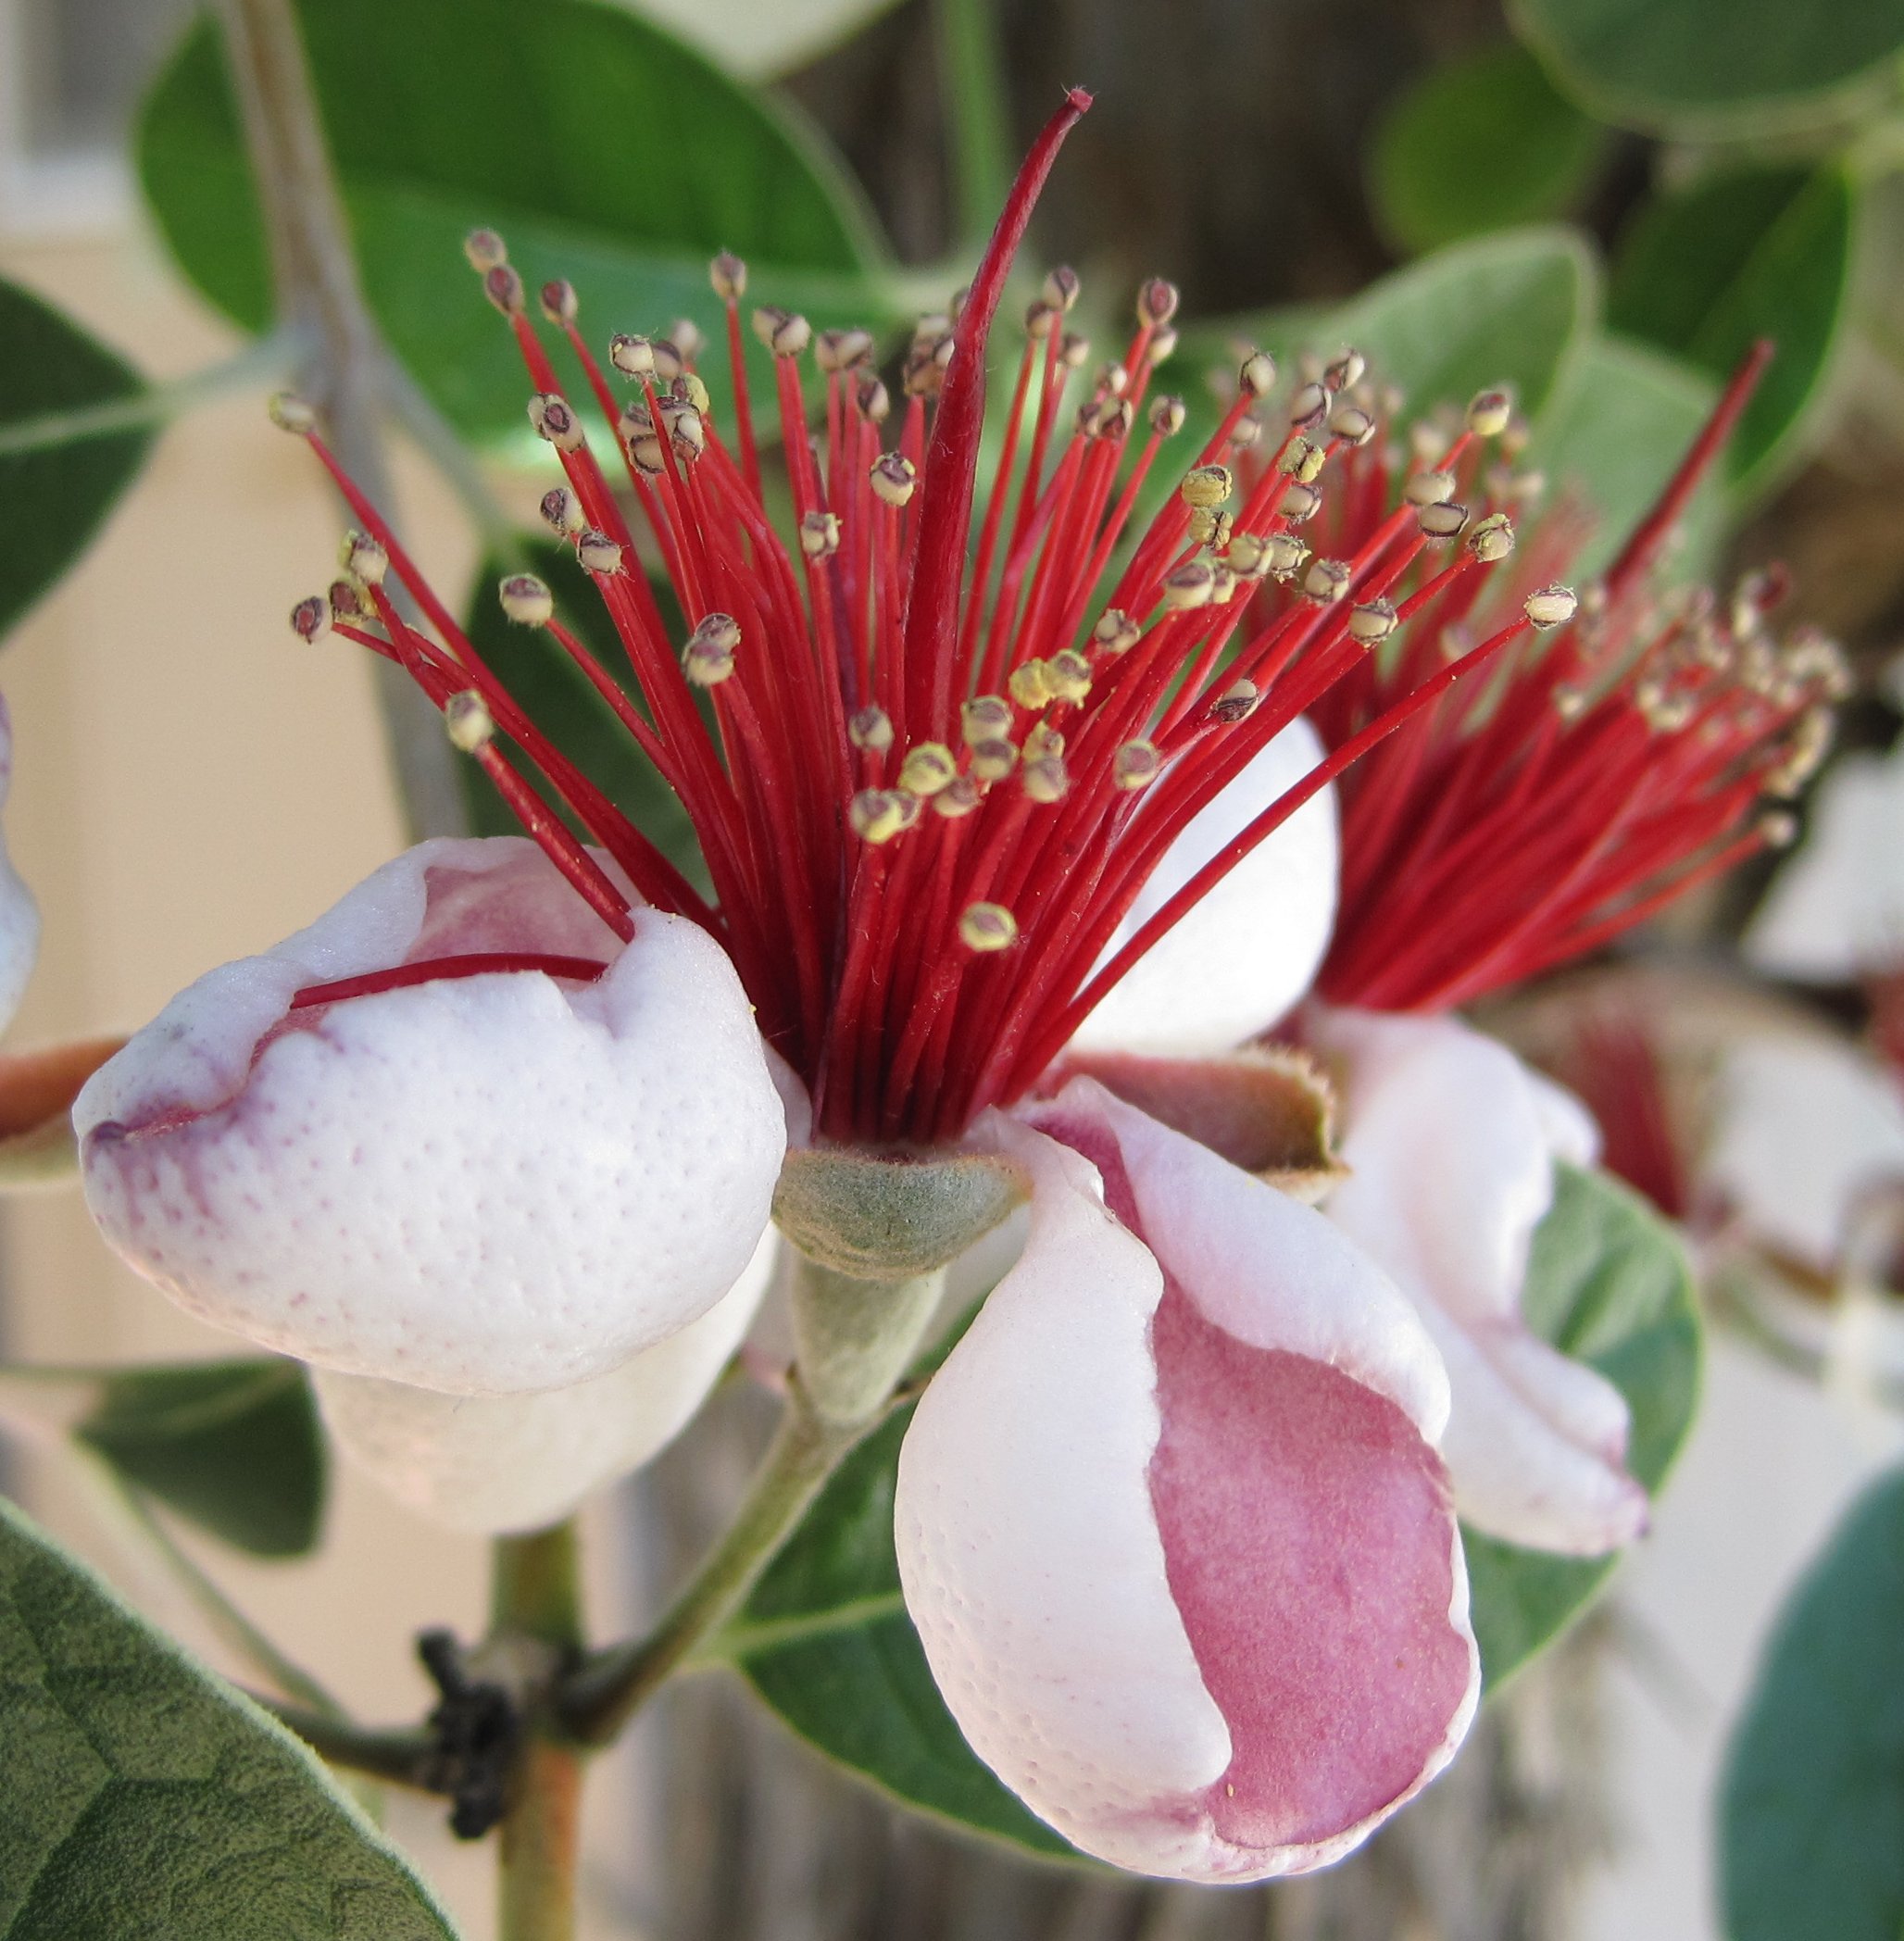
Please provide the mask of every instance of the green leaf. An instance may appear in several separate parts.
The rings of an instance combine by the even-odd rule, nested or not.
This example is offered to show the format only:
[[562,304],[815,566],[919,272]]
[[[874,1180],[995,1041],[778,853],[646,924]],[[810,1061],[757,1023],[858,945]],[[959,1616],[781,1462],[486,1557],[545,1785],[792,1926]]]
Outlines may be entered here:
[[1760,134],[1841,119],[1886,93],[1894,62],[1904,46],[1904,0],[1510,0],[1517,31],[1536,48],[1565,88],[1601,118],[1647,130],[1666,130],[1683,135]]
[[[708,258],[722,247],[748,258],[758,299],[808,311],[817,323],[876,322],[878,245],[845,171],[801,119],[633,14],[580,0],[461,0],[453,7],[406,0],[301,0],[300,19],[370,304],[397,353],[457,425],[486,436],[520,427],[528,385],[510,334],[490,308],[462,255],[463,237],[479,225],[500,230],[532,295],[545,280],[568,276],[582,294],[583,328],[597,341],[613,329],[661,331],[685,314],[713,334],[722,315],[708,283]],[[257,204],[215,31],[207,22],[190,34],[146,101],[137,141],[142,182],[161,230],[184,272],[211,301],[249,330],[264,329],[272,305]],[[720,393],[725,357],[709,357],[708,379]],[[763,352],[759,389],[772,395]]]
[[151,444],[151,431],[100,408],[141,398],[145,386],[126,363],[44,302],[13,283],[0,279],[0,634],[5,634],[83,552],[117,498],[136,474]]
[[1605,149],[1605,132],[1558,93],[1534,57],[1510,43],[1431,70],[1399,97],[1382,120],[1370,153],[1369,176],[1372,205],[1382,227],[1406,252],[1422,253],[1484,232],[1566,215],[1587,188]]
[[453,1929],[427,1889],[292,1736],[122,1606],[103,1584],[8,1506],[0,1504],[0,1941],[454,1941]]
[[1848,174],[1835,166],[1811,171],[1783,167],[1738,169],[1709,178],[1678,194],[1659,196],[1644,207],[1622,237],[1611,278],[1608,316],[1611,327],[1681,356],[1722,380],[1761,336],[1775,340],[1778,352],[1735,434],[1727,458],[1728,476],[1741,491],[1759,488],[1793,452],[1810,409],[1821,394],[1848,314],[1858,219],[1857,198]]
[[[1700,1324],[1689,1267],[1673,1232],[1637,1196],[1606,1176],[1560,1166],[1554,1207],[1535,1233],[1522,1298],[1522,1312],[1532,1330],[1606,1376],[1625,1396],[1633,1417],[1627,1467],[1657,1496],[1690,1428],[1698,1399],[1702,1355]],[[1474,1623],[1488,1686],[1497,1685],[1562,1632],[1599,1591],[1617,1565],[1618,1558],[1576,1559],[1524,1549],[1466,1532]]]
[[1783,1609],[1729,1751],[1721,1807],[1721,1884],[1729,1941],[1896,1941],[1904,1929],[1904,1471],[1894,1471],[1873,1485],[1850,1510]]
[[[971,1754],[938,1694],[901,1597],[892,1524],[898,1449],[911,1413],[900,1412],[842,1466],[719,1645],[784,1722],[820,1750],[913,1808],[1049,1857],[1078,1858],[1074,1850],[1030,1814]],[[1699,1332],[1687,1267],[1671,1231],[1633,1195],[1601,1176],[1561,1168],[1554,1208],[1536,1233],[1523,1304],[1531,1325],[1613,1380],[1634,1409],[1633,1471],[1652,1490],[1660,1485],[1690,1423],[1698,1384]],[[1579,1562],[1467,1537],[1476,1623],[1487,1679],[1497,1683],[1565,1627],[1606,1580],[1613,1560]]]
[[[567,547],[525,541],[518,558],[487,560],[479,570],[465,627],[473,645],[532,720],[704,893],[710,887],[695,832],[683,808],[592,683],[544,629],[517,626],[505,618],[495,593],[502,575],[528,568],[551,586],[559,617],[611,674],[622,675],[624,690],[633,690],[625,653],[597,587]],[[520,834],[520,825],[476,763],[463,764],[465,790],[474,833]],[[665,617],[675,618],[672,595],[664,585],[655,588]]]
[[[1570,498],[1593,509],[1594,533],[1567,571],[1582,579],[1603,571],[1668,483],[1716,404],[1720,386],[1705,373],[1683,361],[1616,336],[1604,335],[1588,346],[1570,390],[1529,450],[1529,464],[1547,475],[1549,506]],[[1725,500],[1714,469],[1697,494],[1683,522],[1683,545],[1667,563],[1674,577],[1701,578],[1713,567],[1722,533]]]

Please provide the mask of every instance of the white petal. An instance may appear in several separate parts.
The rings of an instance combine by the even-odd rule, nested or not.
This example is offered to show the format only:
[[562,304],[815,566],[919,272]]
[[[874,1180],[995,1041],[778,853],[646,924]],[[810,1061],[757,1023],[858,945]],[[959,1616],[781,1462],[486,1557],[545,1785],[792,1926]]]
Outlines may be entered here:
[[[41,926],[37,905],[0,843],[0,1030],[10,1022],[21,1001],[36,959]],[[10,714],[4,700],[0,698],[0,807],[4,807],[11,783],[13,738]]]
[[[180,996],[89,1083],[75,1107],[90,1207],[110,1244],[193,1313],[319,1365],[463,1394],[512,1394],[602,1375],[704,1313],[738,1279],[764,1228],[786,1123],[740,983],[720,947],[694,924],[643,908],[624,951],[530,843],[427,843],[385,868],[311,928],[269,954],[215,970]],[[600,981],[577,987],[529,971],[440,980],[286,1015],[291,996],[304,984],[456,952],[499,949],[613,958]]]
[[[1334,791],[1329,787],[1301,808],[1143,958],[1086,1020],[1075,1041],[1083,1046],[1162,1053],[1208,1053],[1229,1049],[1276,1023],[1308,990],[1324,954],[1334,919],[1339,852]],[[1107,959],[1212,857],[1324,757],[1320,739],[1306,720],[1298,719],[1269,743],[1240,777],[1195,819],[1173,843],[1105,953]]]
[[1474,1527],[1510,1541],[1574,1554],[1600,1554],[1631,1539],[1646,1524],[1647,1497],[1623,1467],[1629,1410],[1610,1383],[1530,1335],[1520,1321],[1520,1298],[1534,1230],[1551,1205],[1555,1158],[1581,1153],[1588,1144],[1578,1109],[1564,1109],[1559,1088],[1538,1087],[1514,1055],[1453,1019],[1316,1009],[1311,1041],[1345,1066],[1343,1156],[1350,1173],[1327,1200],[1328,1216],[1392,1274],[1419,1309],[1447,1362],[1454,1403],[1443,1446],[1463,1515]]
[[[1027,1246],[921,1398],[901,1451],[895,1522],[902,1586],[938,1684],[975,1752],[1057,1827],[1114,1862],[1156,1871],[1160,1837],[1150,1818],[1159,1797],[1196,1793],[1221,1775],[1232,1757],[1228,1730],[1204,1686],[1169,1588],[1146,1480],[1159,1429],[1147,1332],[1163,1284],[1152,1256],[1104,1210],[1091,1167],[1059,1145],[993,1116],[988,1136],[1031,1172],[1034,1186]],[[1204,1843],[1186,1824],[1178,1857],[1189,1865]]]
[[596,1489],[652,1459],[687,1425],[739,1345],[773,1272],[778,1240],[770,1229],[738,1284],[702,1317],[610,1372],[571,1386],[528,1395],[454,1396],[376,1378],[318,1369],[313,1378],[327,1426],[347,1456],[398,1500],[430,1520],[453,1529],[492,1534],[540,1528],[564,1518]]
[[1813,982],[1844,982],[1904,962],[1904,745],[1885,757],[1856,752],[1839,759],[1821,784],[1813,803],[1809,836],[1783,867],[1744,938],[1747,960],[1774,974]]
[[1870,1189],[1904,1179],[1904,1096],[1898,1075],[1859,1051],[1825,1039],[1770,1036],[1743,1043],[1726,1058],[1715,1100],[1714,1133],[1701,1169],[1705,1182],[1732,1199],[1748,1231],[1822,1271],[1831,1271],[1846,1241],[1857,1199]]

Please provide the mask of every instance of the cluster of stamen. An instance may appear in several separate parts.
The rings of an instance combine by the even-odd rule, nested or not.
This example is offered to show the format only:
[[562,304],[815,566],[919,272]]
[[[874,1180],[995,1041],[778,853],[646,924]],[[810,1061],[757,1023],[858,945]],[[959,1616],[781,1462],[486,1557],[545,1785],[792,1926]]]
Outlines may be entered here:
[[[570,820],[646,901],[707,926],[731,953],[768,1038],[809,1084],[820,1130],[833,1137],[927,1142],[955,1135],[979,1109],[1024,1093],[1128,966],[1296,808],[1405,723],[1437,720],[1460,679],[1573,617],[1572,595],[1547,584],[1484,601],[1514,537],[1482,457],[1511,426],[1508,400],[1487,393],[1434,457],[1399,469],[1379,435],[1385,407],[1353,351],[1299,379],[1279,410],[1275,365],[1259,351],[1242,360],[1226,410],[1153,519],[1136,519],[1147,480],[1188,417],[1182,400],[1152,392],[1174,344],[1175,290],[1146,282],[1124,351],[1086,376],[1090,347],[1065,329],[1078,279],[1054,270],[1031,306],[991,490],[973,520],[987,334],[1033,197],[1082,100],[1075,97],[1040,136],[972,286],[946,314],[923,319],[901,361],[896,411],[866,331],[820,331],[783,309],[756,309],[751,330],[769,355],[794,533],[789,543],[766,507],[742,311],[745,266],[723,254],[710,272],[726,319],[727,424],[699,373],[700,332],[612,337],[605,369],[580,333],[574,289],[551,282],[540,295],[618,449],[626,498],[608,485],[496,236],[472,236],[469,256],[517,339],[534,387],[529,415],[566,474],[542,508],[603,596],[633,676],[627,685],[562,625],[540,580],[505,580],[503,607],[573,659],[688,810],[715,893],[710,902],[525,717],[329,455],[301,406],[282,413],[331,466],[366,529],[347,545],[347,578],[294,616],[307,638],[328,625],[407,669],[539,844],[619,935],[631,934],[630,899]],[[1280,731],[1345,692],[1333,752],[1125,939],[1124,918],[1172,841]],[[638,529],[688,620],[687,639],[672,645],[645,572]],[[412,624],[382,590],[386,568],[409,590],[429,627]],[[1680,703],[1685,683],[1661,661],[1657,708]],[[1485,609],[1493,631],[1457,632]]]

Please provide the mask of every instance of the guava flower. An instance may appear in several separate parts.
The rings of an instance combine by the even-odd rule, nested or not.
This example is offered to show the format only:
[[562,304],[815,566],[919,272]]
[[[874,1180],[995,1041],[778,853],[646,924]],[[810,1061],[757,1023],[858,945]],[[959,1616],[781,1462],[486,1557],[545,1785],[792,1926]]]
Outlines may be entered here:
[[[1129,345],[1097,369],[1065,327],[1077,279],[1054,271],[1029,309],[995,482],[974,517],[989,336],[1033,200],[1085,96],[1073,95],[1038,137],[970,290],[914,335],[896,405],[874,369],[872,338],[764,307],[751,320],[770,357],[794,542],[770,509],[744,352],[744,265],[716,258],[733,417],[717,413],[692,332],[588,346],[570,284],[545,284],[539,303],[618,449],[612,487],[496,236],[479,232],[469,252],[531,373],[531,420],[565,472],[542,508],[599,591],[628,665],[597,660],[527,574],[502,582],[504,609],[574,662],[688,811],[712,887],[705,896],[526,715],[329,452],[307,407],[280,403],[356,509],[344,578],[293,613],[300,636],[341,636],[405,669],[533,840],[413,850],[297,939],[201,982],[100,1075],[79,1106],[90,1197],[113,1244],[197,1312],[314,1361],[344,1441],[432,1509],[477,1491],[459,1467],[470,1441],[551,1448],[562,1397],[596,1402],[720,1311],[761,1239],[783,1147],[1001,1156],[1031,1195],[1032,1245],[929,1391],[905,1456],[900,1521],[912,1609],[954,1716],[1010,1785],[1086,1847],[1145,1871],[1230,1879],[1317,1866],[1352,1845],[1446,1761],[1472,1711],[1476,1664],[1447,1479],[1435,1447],[1448,1410],[1436,1350],[1409,1300],[1341,1231],[1241,1167],[1062,1071],[1112,1046],[1221,1047],[1274,1026],[1322,962],[1335,900],[1334,783],[1387,737],[1565,613],[1560,591],[1510,589],[1472,645],[1431,657],[1325,750],[1303,719],[1452,591],[1473,614],[1512,546],[1505,516],[1419,490],[1351,551],[1302,569],[1326,473],[1370,443],[1359,359],[1338,359],[1271,429],[1271,360],[1246,357],[1232,402],[1147,524],[1136,507],[1185,408],[1157,391],[1177,294],[1145,284]],[[1068,1559],[1081,1574],[963,1585],[962,1532],[1005,1557]],[[1487,396],[1437,464],[1459,473],[1507,422]],[[1012,1659],[1033,1628],[1047,1672],[993,1688],[967,1670]],[[650,588],[625,494],[686,621],[675,638]],[[1388,594],[1419,563],[1424,589],[1397,609]],[[1274,459],[1238,491],[1259,441]]]

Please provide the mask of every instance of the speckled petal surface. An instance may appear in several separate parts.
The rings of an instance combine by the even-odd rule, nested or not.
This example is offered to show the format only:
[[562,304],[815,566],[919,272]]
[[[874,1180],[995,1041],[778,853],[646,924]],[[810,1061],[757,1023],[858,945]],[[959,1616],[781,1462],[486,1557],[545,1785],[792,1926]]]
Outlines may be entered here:
[[[14,868],[0,841],[0,1031],[10,1022],[24,995],[37,955],[41,925],[36,901]],[[13,762],[13,737],[11,717],[4,698],[0,698],[0,808],[4,807],[11,783]]]
[[[1406,1303],[1316,1215],[1117,1101],[1091,1080],[1021,1115],[1055,1138],[991,1115],[977,1133],[1019,1159],[1034,1180],[1026,1248],[922,1398],[902,1451],[896,1522],[903,1584],[935,1677],[973,1748],[1031,1808],[1085,1850],[1134,1871],[1202,1881],[1251,1880],[1322,1865],[1349,1849],[1446,1762],[1470,1721],[1479,1684],[1459,1548],[1444,1471],[1410,1412],[1446,1408],[1434,1355]],[[1234,1232],[1234,1253],[1199,1228],[1233,1184],[1269,1204]],[[1333,1363],[1291,1349],[1330,1334],[1312,1310],[1343,1296]],[[1207,1167],[1231,1177],[1197,1194],[1190,1177]],[[1380,1371],[1377,1389],[1347,1370]]]
[[1647,1525],[1647,1497],[1623,1467],[1630,1416],[1622,1397],[1601,1375],[1543,1344],[1521,1324],[1520,1299],[1534,1230],[1552,1204],[1554,1162],[1592,1157],[1591,1123],[1571,1096],[1531,1074],[1509,1050],[1453,1019],[1314,1008],[1305,1026],[1310,1044],[1335,1063],[1344,1086],[1342,1153],[1350,1175],[1328,1196],[1327,1215],[1393,1277],[1418,1307],[1447,1365],[1454,1404],[1443,1446],[1464,1519],[1491,1536],[1566,1554],[1600,1555],[1629,1541]]
[[[1270,1028],[1306,993],[1322,958],[1334,920],[1339,859],[1337,814],[1332,787],[1304,805],[1147,953],[1085,1021],[1074,1040],[1081,1047],[1172,1054],[1221,1053]],[[1214,855],[1323,758],[1320,739],[1306,720],[1298,719],[1268,744],[1238,778],[1187,826],[1165,854],[1106,953],[1109,958]]]
[[[764,1228],[787,1129],[738,978],[718,945],[688,921],[642,908],[633,941],[623,949],[530,842],[503,838],[421,844],[370,878],[317,923],[270,952],[215,970],[184,992],[89,1082],[74,1108],[89,1205],[105,1236],[133,1266],[205,1320],[325,1367],[463,1395],[555,1388],[608,1372],[706,1312],[741,1275]],[[587,985],[519,970],[445,979],[290,1011],[301,987],[449,954],[524,950],[608,960],[608,972]]]
[[313,1378],[326,1424],[350,1460],[418,1514],[451,1529],[495,1535],[543,1527],[568,1515],[598,1488],[648,1462],[686,1426],[742,1341],[773,1271],[778,1239],[770,1230],[736,1285],[706,1314],[607,1374],[564,1388],[530,1395],[457,1396],[375,1378],[319,1369]]

